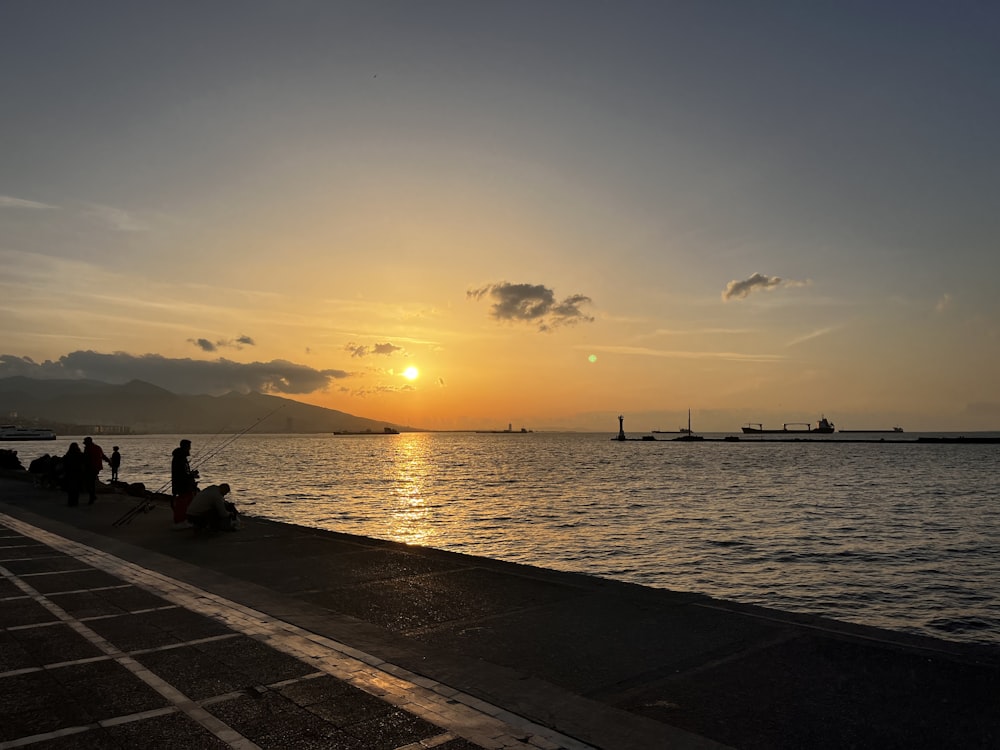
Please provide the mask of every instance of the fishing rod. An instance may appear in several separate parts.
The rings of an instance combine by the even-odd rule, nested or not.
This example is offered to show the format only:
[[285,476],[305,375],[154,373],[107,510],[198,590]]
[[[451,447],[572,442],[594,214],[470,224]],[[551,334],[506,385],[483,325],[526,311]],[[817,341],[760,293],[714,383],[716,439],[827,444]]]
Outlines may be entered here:
[[235,434],[223,442],[205,455],[199,458],[198,462],[194,468],[202,466],[220,453],[241,437],[251,431],[261,423],[279,411],[287,406],[289,402],[285,401],[267,414],[259,418],[253,423],[240,432]]
[[[241,431],[235,434],[201,458],[196,466],[201,466],[206,462],[217,455],[223,450],[264,421],[288,405],[289,401],[284,401],[268,413],[260,417],[250,425]],[[144,498],[137,505],[127,511],[120,517],[113,522],[113,526],[120,526],[128,524],[140,513],[146,513],[155,506],[151,498]],[[170,482],[168,481],[161,486],[154,494],[158,494],[163,491]]]

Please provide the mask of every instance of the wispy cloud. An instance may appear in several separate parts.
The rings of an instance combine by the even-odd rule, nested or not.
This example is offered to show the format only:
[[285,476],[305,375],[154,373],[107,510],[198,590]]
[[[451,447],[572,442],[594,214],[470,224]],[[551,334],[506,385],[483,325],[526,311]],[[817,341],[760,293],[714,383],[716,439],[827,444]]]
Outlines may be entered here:
[[799,287],[811,284],[808,280],[802,281],[792,280],[758,273],[754,273],[745,280],[730,280],[722,294],[723,302],[732,299],[744,299],[757,290],[770,291],[780,287]]
[[715,335],[745,335],[754,333],[754,329],[738,328],[708,328],[676,329],[668,329],[660,328],[641,335],[636,338],[644,339],[661,337],[688,336],[694,335],[698,336]]
[[58,208],[56,206],[40,202],[23,199],[5,195],[0,195],[0,208],[24,209],[37,210],[48,210]]
[[951,307],[953,300],[951,293],[944,293],[937,302],[935,306],[935,310],[938,314],[943,313]]
[[593,302],[590,298],[581,294],[571,295],[558,302],[552,289],[539,284],[498,282],[467,291],[467,297],[476,300],[488,297],[494,300],[491,310],[491,317],[501,321],[536,323],[540,331],[549,331],[558,326],[587,322],[593,322],[594,318],[583,312],[582,307]]
[[641,347],[611,345],[577,346],[578,349],[594,352],[612,353],[663,358],[688,359],[710,359],[734,361],[767,362],[774,362],[788,359],[783,355],[725,352],[685,351],[681,350],[663,350]]
[[830,326],[807,333],[792,340],[785,345],[790,348],[806,342],[826,335],[836,330],[838,330],[839,326]]
[[388,342],[377,344],[371,346],[359,344],[352,342],[345,345],[344,349],[350,353],[352,357],[364,358],[370,354],[388,356],[402,350],[403,348]]

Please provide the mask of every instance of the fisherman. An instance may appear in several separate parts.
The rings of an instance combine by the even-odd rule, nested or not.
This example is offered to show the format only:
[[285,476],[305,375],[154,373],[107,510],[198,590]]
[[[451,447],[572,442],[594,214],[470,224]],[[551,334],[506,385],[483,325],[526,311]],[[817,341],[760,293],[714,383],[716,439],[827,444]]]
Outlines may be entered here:
[[171,472],[172,495],[176,497],[191,492],[197,491],[197,479],[199,475],[197,471],[191,469],[189,461],[191,445],[191,441],[187,439],[182,439],[177,447],[172,451]]
[[187,509],[198,489],[197,482],[199,475],[198,471],[191,469],[189,461],[191,441],[187,439],[182,439],[177,447],[172,451],[171,468],[171,490],[172,494],[171,505],[173,512],[174,528],[184,528],[188,526],[186,519]]
[[186,518],[190,524],[199,529],[234,531],[238,528],[238,513],[234,504],[225,500],[225,496],[229,494],[231,489],[228,483],[217,485],[211,485],[197,493],[188,507]]

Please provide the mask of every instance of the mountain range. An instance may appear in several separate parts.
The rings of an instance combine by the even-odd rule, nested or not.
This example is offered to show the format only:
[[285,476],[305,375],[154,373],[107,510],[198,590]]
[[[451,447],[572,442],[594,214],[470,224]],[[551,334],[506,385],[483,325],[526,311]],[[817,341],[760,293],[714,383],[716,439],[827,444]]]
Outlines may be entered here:
[[232,392],[221,396],[177,394],[140,380],[117,384],[81,379],[46,380],[15,376],[0,379],[0,420],[11,423],[50,427],[58,433],[95,432],[125,432],[155,434],[211,434],[248,429],[264,433],[384,432],[386,427],[401,431],[411,431],[415,428],[386,423],[258,392],[242,393]]

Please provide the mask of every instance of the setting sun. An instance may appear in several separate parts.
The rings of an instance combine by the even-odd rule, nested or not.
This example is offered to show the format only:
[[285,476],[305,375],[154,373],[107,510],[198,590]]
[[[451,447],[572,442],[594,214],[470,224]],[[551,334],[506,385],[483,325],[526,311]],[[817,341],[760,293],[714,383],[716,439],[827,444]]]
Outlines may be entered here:
[[417,368],[413,366],[410,366],[403,371],[402,374],[403,377],[410,381],[415,380],[419,376],[419,372]]

